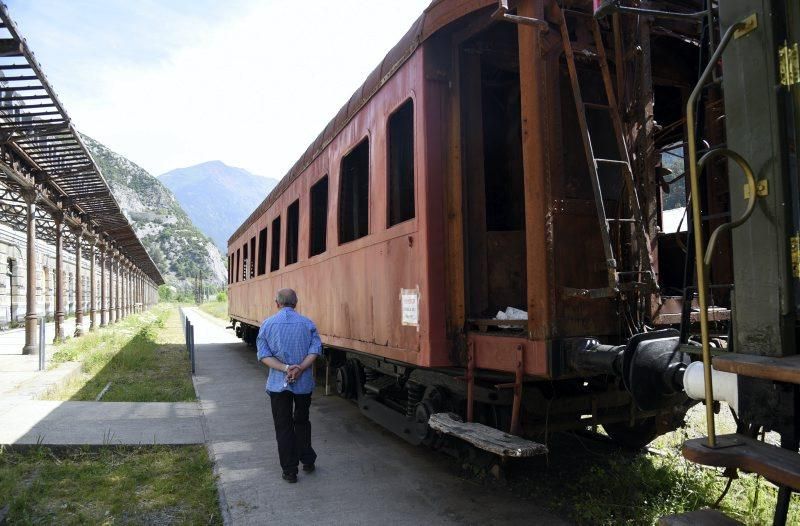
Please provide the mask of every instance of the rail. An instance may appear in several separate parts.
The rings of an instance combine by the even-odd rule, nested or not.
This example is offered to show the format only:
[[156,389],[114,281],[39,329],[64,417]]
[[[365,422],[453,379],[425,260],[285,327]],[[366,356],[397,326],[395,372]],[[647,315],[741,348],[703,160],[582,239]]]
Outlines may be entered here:
[[185,341],[191,364],[191,372],[193,376],[196,370],[195,363],[195,349],[194,326],[189,318],[183,308],[180,308],[180,315],[184,333]]

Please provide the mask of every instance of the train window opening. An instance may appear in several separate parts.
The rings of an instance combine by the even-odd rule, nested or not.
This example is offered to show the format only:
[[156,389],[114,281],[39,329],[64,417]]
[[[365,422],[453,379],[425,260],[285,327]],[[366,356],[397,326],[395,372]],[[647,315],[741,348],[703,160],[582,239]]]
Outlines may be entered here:
[[249,263],[248,243],[244,243],[242,251],[243,256],[242,279],[243,281],[247,280],[249,271],[248,269]]
[[[656,239],[658,246],[658,279],[662,297],[680,298],[683,293],[685,254],[680,246],[687,244],[688,220],[686,194],[687,177],[683,178],[686,140],[683,119],[688,94],[684,88],[662,84],[655,84],[653,94],[654,105],[653,107],[654,119],[663,130],[655,136],[654,177],[657,185],[652,206],[657,208],[660,213]],[[680,301],[669,302],[673,305],[673,314],[680,312]],[[664,313],[670,306],[666,305],[659,310]]]
[[249,266],[249,278],[251,279],[255,277],[255,273],[256,241],[256,236],[252,236],[250,242],[250,252],[251,256]]
[[684,151],[683,144],[669,145],[661,154],[661,163],[657,170],[657,176],[661,184],[661,232],[667,234],[672,234],[688,231],[688,226],[686,212],[687,200],[684,173]]
[[257,275],[260,276],[266,273],[266,268],[267,242],[268,229],[266,227],[260,230],[258,238],[258,268]]
[[343,244],[368,235],[369,209],[369,140],[365,139],[360,143],[348,154],[341,160],[340,185],[340,194],[338,215],[339,219],[339,243]]
[[272,241],[271,250],[270,271],[277,271],[280,267],[280,249],[281,227],[281,219],[280,216],[273,220],[272,225]]
[[[525,243],[525,213],[522,150],[520,91],[516,27],[512,25],[498,25],[483,32],[463,44],[460,64],[461,70],[462,162],[466,203],[465,218],[468,313],[469,318],[494,318],[498,312],[511,307],[527,310],[527,287]],[[492,50],[475,54],[472,49]]]
[[414,132],[413,101],[410,99],[389,117],[388,126],[388,200],[389,204],[388,211],[388,226],[390,227],[415,217],[414,172]]
[[309,257],[311,257],[325,252],[326,247],[328,205],[328,176],[326,175],[310,188],[310,216]]
[[229,254],[227,258],[227,282],[229,285],[232,281],[232,275],[231,277],[233,267],[232,263],[232,259],[233,255]]
[[240,265],[239,267],[240,262],[240,258],[241,254],[240,249],[237,249],[236,252],[235,276],[235,281],[238,282],[240,281],[239,275]]
[[298,259],[299,227],[299,199],[289,205],[287,212],[286,246],[285,265],[290,265],[296,263]]

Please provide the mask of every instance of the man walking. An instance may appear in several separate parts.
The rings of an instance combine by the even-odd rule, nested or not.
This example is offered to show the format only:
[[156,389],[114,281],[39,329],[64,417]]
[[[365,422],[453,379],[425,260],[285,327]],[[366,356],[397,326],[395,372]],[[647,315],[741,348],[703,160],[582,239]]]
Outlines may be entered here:
[[321,343],[314,322],[294,311],[298,300],[295,291],[291,289],[280,289],[275,298],[278,313],[266,319],[261,326],[257,339],[257,358],[270,368],[266,386],[266,390],[270,397],[271,406],[283,479],[291,483],[297,482],[298,465],[301,461],[305,472],[314,472],[316,455],[311,445],[311,425],[309,419],[309,410],[314,383],[311,366],[321,351]]

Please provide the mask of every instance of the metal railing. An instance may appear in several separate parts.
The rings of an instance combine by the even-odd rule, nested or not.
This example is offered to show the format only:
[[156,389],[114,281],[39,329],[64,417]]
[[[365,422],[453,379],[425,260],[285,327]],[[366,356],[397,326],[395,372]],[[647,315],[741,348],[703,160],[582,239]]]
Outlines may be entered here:
[[196,370],[195,363],[195,350],[194,327],[186,313],[182,307],[180,311],[181,320],[182,322],[187,350],[189,354],[191,365],[191,372],[193,376]]

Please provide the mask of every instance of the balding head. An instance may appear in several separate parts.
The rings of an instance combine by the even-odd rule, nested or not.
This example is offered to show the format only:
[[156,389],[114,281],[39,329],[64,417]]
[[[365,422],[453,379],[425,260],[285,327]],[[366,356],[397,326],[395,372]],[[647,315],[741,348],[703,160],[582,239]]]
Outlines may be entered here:
[[278,291],[276,295],[275,301],[279,307],[296,307],[298,300],[296,293],[293,289],[286,288]]

